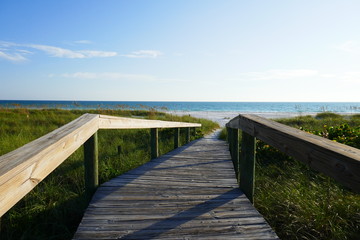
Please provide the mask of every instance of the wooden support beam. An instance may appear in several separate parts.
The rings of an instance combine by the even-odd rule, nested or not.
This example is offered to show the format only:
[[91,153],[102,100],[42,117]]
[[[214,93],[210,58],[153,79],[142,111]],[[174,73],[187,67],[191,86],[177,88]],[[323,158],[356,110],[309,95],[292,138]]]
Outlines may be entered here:
[[98,125],[100,129],[138,129],[161,128],[173,128],[196,127],[201,127],[201,124],[196,123],[178,122],[167,121],[153,120],[141,119],[129,118],[109,116],[103,115],[99,115],[99,125]]
[[84,114],[84,115],[61,127],[19,148],[0,157],[0,217],[6,212],[29,192],[49,174],[55,169],[87,140],[91,136],[98,130],[98,115],[90,114]]
[[178,148],[180,145],[180,128],[174,128],[174,149]]
[[190,127],[186,127],[188,128],[185,128],[186,134],[186,143],[189,143],[190,141]]
[[96,189],[97,188],[99,183],[98,178],[98,136],[96,131],[84,144],[84,154],[85,176],[85,191],[86,197],[90,200]]
[[229,132],[230,132],[230,128],[228,127],[226,127],[227,139],[226,139],[228,143],[230,143]]
[[274,147],[288,155],[293,157],[307,164],[313,169],[323,173],[333,178],[347,187],[359,193],[360,191],[360,149],[341,144],[322,137],[299,130],[255,115],[241,115],[234,121],[242,130]]
[[[92,146],[93,143],[85,144],[90,137],[100,129],[130,129],[161,128],[175,128],[201,127],[201,124],[152,120],[137,119],[117,117],[92,114],[84,114],[84,115],[61,127],[19,148],[0,157],[0,217],[4,214],[65,160],[75,151],[84,144],[88,146],[85,151],[85,158],[92,159],[97,157],[97,152],[93,152],[96,146]],[[93,166],[89,166],[88,173],[93,176],[92,181],[86,177],[89,186],[97,186],[97,173],[92,173],[90,169],[96,169],[97,162],[93,162]],[[151,148],[156,150],[152,151],[152,157],[158,157],[158,149],[157,132],[155,133],[156,140]],[[86,161],[84,165],[89,165]]]
[[255,154],[256,144],[255,137],[252,136],[243,131],[242,133],[241,156],[239,163],[240,175],[240,188],[252,203],[253,203],[254,199],[253,196],[254,192],[255,180]]
[[231,128],[228,128],[228,137],[229,149],[231,156],[232,159],[232,151],[233,153],[232,144],[233,140],[232,137],[232,133],[233,133]]
[[235,171],[238,181],[240,180],[239,175],[240,171],[239,173],[239,129],[234,128],[236,129],[231,129],[232,131],[233,140],[232,141],[232,147],[233,151],[232,155],[232,159]]
[[157,158],[159,156],[158,141],[158,129],[156,128],[152,128],[150,129],[151,133],[151,159]]

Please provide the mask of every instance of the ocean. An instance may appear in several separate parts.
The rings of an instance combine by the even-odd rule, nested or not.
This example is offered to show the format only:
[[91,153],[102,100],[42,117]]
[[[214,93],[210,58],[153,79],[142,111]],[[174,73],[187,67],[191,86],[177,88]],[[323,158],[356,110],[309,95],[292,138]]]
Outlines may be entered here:
[[305,113],[309,112],[314,113],[324,112],[347,113],[360,113],[360,102],[164,102],[130,101],[37,101],[15,100],[0,100],[0,108],[18,108],[22,107],[39,109],[44,108],[71,109],[130,109],[143,110],[153,109],[161,111],[182,111],[191,112],[195,111],[216,112],[237,112],[248,113],[252,112],[265,113]]

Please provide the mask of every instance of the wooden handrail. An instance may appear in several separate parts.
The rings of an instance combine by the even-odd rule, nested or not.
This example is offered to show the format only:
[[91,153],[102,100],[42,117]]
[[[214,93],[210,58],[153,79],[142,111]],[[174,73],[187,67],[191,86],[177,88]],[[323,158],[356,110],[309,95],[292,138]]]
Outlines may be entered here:
[[201,124],[194,123],[176,122],[168,121],[154,120],[136,119],[132,118],[116,117],[104,115],[99,115],[99,129],[137,129],[160,128],[176,128],[197,127],[201,127]]
[[176,122],[127,118],[109,116],[94,114],[85,114],[80,117],[65,125],[25,145],[0,157],[0,217],[19,201],[39,183],[100,129],[124,129],[165,128],[178,128],[201,127],[201,124],[193,123]]
[[256,115],[244,114],[236,117],[229,121],[226,126],[229,129],[241,129],[244,133],[257,138],[278,149],[286,154],[306,163],[312,168],[333,178],[345,186],[355,191],[360,192],[360,149],[355,148],[342,144],[284,125],[277,122],[260,117]]

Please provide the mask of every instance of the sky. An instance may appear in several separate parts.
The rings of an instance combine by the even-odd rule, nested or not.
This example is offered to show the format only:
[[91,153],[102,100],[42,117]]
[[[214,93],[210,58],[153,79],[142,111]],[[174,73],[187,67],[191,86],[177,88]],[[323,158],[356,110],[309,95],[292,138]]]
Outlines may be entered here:
[[49,0],[0,0],[0,100],[78,100],[121,101],[200,101],[341,102],[360,102],[360,1],[356,0],[193,0],[73,0],[53,1]]

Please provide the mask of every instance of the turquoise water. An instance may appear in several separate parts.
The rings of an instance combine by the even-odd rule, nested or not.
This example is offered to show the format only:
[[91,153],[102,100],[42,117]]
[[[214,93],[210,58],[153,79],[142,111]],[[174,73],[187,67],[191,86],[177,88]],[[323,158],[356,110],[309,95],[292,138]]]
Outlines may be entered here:
[[342,113],[360,113],[360,102],[151,102],[115,101],[35,101],[13,100],[0,100],[0,107],[15,108],[19,107],[36,108],[48,108],[71,109],[95,109],[99,108],[108,109],[148,109],[153,108],[157,110],[170,111],[213,111],[258,112],[270,113],[281,112],[295,112],[299,113],[304,112],[315,112],[313,113],[328,111]]

